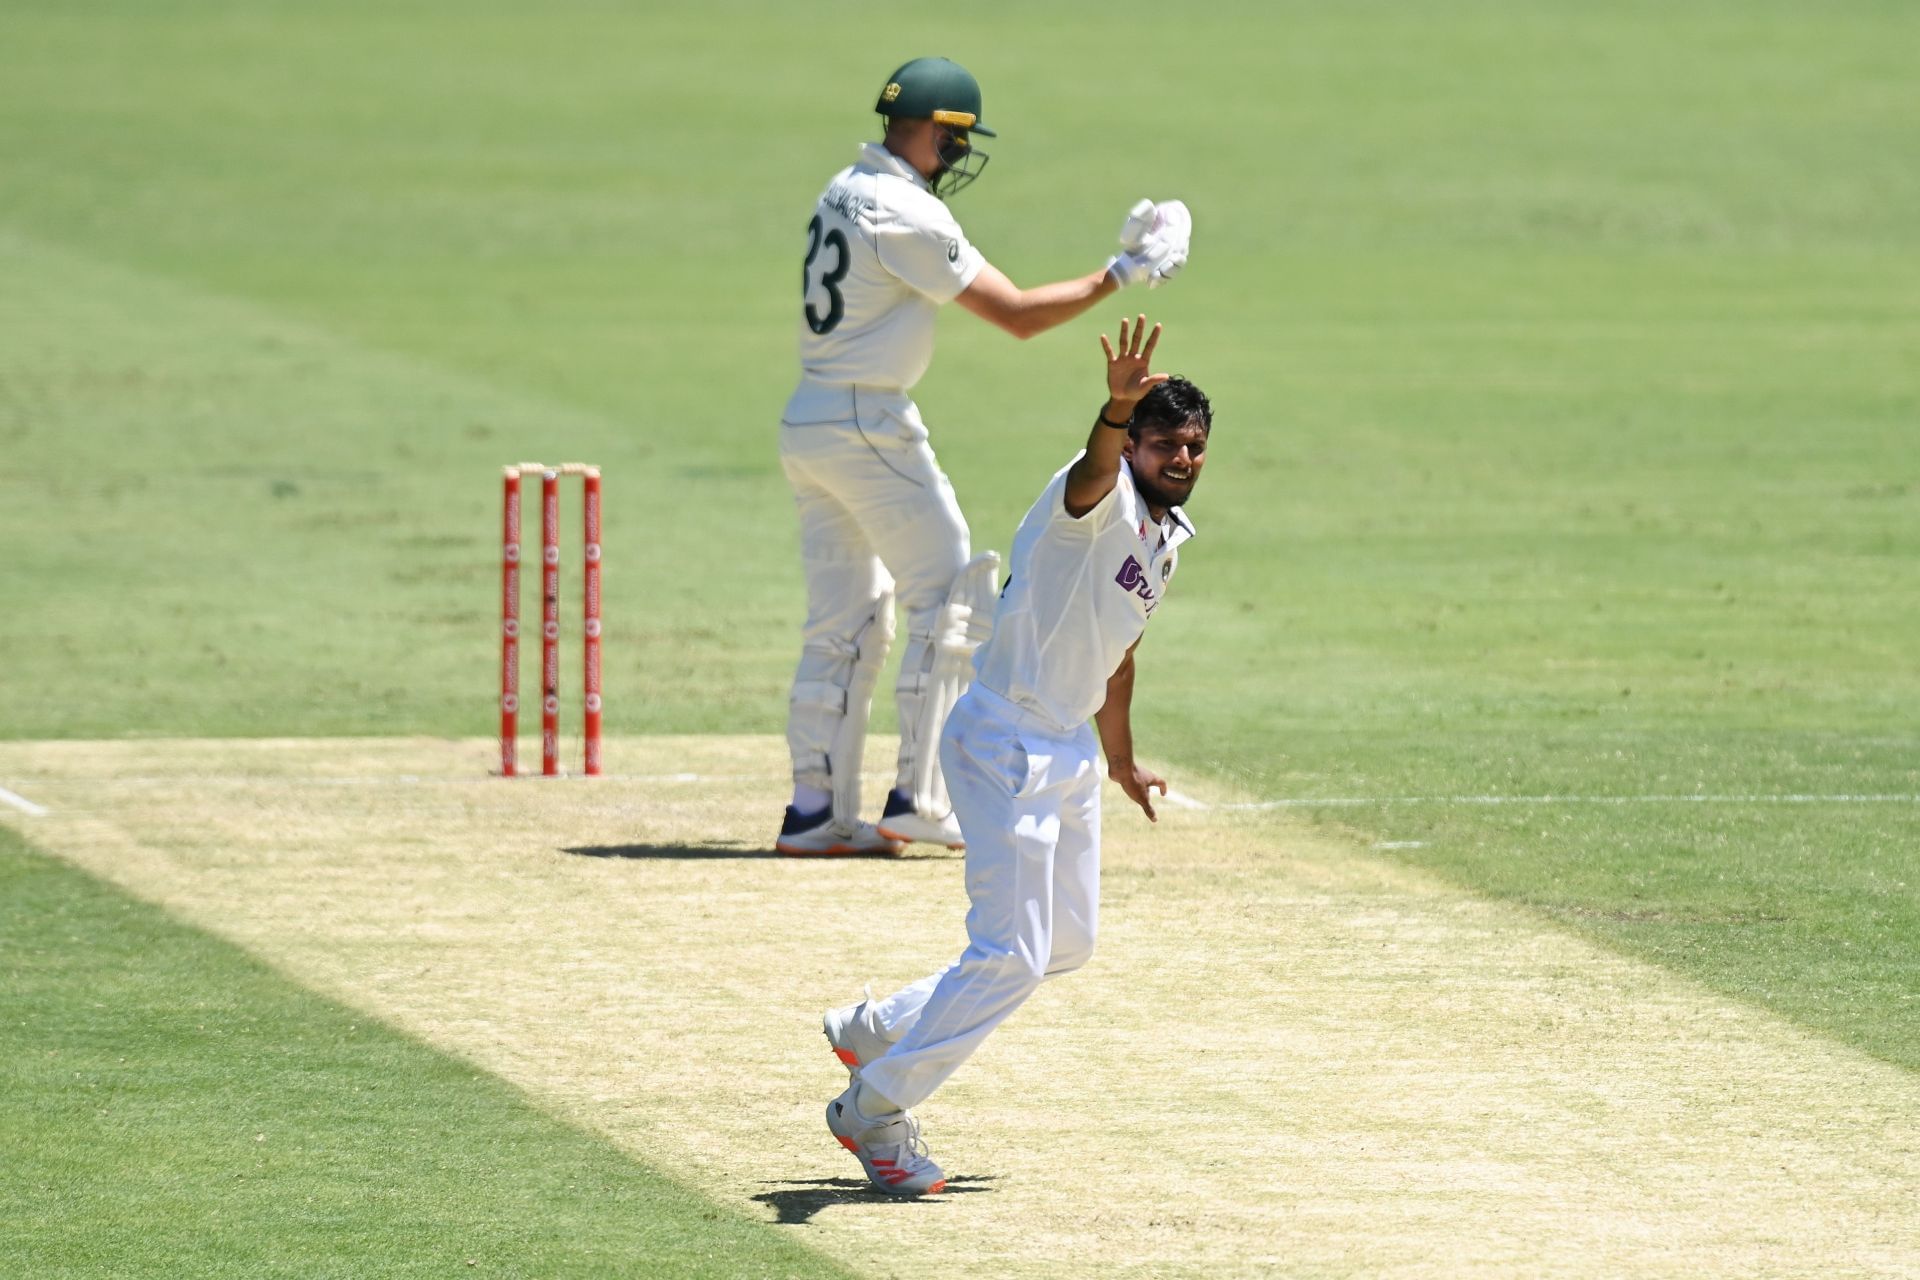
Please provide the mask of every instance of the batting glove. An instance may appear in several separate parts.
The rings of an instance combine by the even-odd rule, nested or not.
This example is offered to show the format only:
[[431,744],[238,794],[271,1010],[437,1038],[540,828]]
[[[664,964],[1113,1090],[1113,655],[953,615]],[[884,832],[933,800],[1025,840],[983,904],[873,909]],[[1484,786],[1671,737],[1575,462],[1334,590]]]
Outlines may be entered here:
[[1164,263],[1153,271],[1149,278],[1149,288],[1155,288],[1175,277],[1187,262],[1187,252],[1184,248],[1173,252]]
[[1142,199],[1133,206],[1121,228],[1120,239],[1122,251],[1110,261],[1108,269],[1120,286],[1125,287],[1145,281],[1153,288],[1172,278],[1184,267],[1190,250],[1191,216],[1184,202],[1176,200],[1157,203]]
[[1141,199],[1131,208],[1120,230],[1119,243],[1123,251],[1134,252],[1144,247],[1148,234],[1154,229],[1155,203],[1149,199]]
[[1115,255],[1108,263],[1108,271],[1122,288],[1148,281],[1164,268],[1174,252],[1172,247],[1150,236],[1140,249]]
[[1189,254],[1192,229],[1191,213],[1183,201],[1174,200],[1160,203],[1155,208],[1153,235],[1170,248],[1165,260],[1154,269],[1149,282],[1150,287],[1156,287],[1177,275],[1186,263]]

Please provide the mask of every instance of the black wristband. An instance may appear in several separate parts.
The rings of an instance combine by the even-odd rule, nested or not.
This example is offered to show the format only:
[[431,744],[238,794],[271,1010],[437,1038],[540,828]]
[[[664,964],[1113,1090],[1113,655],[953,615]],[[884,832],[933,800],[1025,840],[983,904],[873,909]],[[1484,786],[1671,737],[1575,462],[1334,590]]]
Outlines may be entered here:
[[1101,425],[1113,429],[1129,429],[1131,425],[1131,417],[1127,420],[1119,422],[1114,422],[1107,419],[1103,409],[1099,413],[1098,420]]

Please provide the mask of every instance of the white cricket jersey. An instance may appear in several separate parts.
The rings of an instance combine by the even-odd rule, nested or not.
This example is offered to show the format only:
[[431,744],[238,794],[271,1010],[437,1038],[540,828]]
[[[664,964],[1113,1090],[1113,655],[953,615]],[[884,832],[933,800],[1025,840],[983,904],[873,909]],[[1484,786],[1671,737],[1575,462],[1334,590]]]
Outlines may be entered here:
[[1135,487],[1129,464],[1122,458],[1116,484],[1097,506],[1076,520],[1065,509],[1065,491],[1070,463],[1059,471],[1024,518],[1013,540],[1009,581],[999,603],[993,632],[974,659],[978,681],[997,694],[1050,720],[1065,733],[1083,725],[1106,701],[1106,682],[1141,635],[1175,571],[1178,547],[1195,531],[1183,511],[1172,507],[1164,521],[1155,522]]
[[912,167],[876,143],[867,143],[857,162],[835,176],[821,195],[808,233],[799,339],[803,375],[815,381],[904,389],[914,386],[932,361],[936,311],[967,288],[985,264],[985,258],[969,243],[949,211]]

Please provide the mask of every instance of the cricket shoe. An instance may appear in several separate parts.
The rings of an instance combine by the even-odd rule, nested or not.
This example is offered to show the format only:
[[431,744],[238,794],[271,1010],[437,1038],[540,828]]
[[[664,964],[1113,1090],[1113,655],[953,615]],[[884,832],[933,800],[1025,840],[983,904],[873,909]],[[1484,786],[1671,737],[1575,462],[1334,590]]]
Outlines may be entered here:
[[822,1016],[823,1031],[835,1055],[848,1069],[850,1076],[860,1068],[886,1053],[893,1042],[886,1037],[875,1016],[875,1003],[869,986],[862,1001],[829,1010]]
[[901,842],[883,835],[871,824],[857,821],[850,825],[834,822],[828,809],[804,815],[789,805],[786,810],[782,830],[775,847],[782,854],[798,856],[839,856],[900,853]]
[[918,814],[910,797],[897,789],[889,794],[882,816],[876,828],[881,835],[903,842],[917,842],[940,845],[952,850],[963,850],[966,842],[955,817],[950,811],[941,821]]
[[826,1107],[826,1123],[835,1138],[859,1159],[871,1182],[882,1192],[903,1197],[941,1193],[945,1187],[944,1172],[930,1159],[916,1119],[907,1111],[893,1111],[876,1119],[860,1113],[854,1100],[859,1087],[856,1081]]

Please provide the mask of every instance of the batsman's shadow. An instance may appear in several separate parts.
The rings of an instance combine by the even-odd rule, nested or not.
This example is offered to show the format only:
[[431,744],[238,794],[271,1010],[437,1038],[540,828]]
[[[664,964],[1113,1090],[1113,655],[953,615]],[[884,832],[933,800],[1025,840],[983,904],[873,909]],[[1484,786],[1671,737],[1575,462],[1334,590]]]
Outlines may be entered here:
[[[652,860],[775,859],[790,856],[751,842],[718,841],[707,845],[631,844],[563,847],[562,852],[580,857]],[[924,846],[913,845],[903,854],[875,853],[811,856],[835,861],[858,860],[910,861],[936,859],[957,860],[956,856],[937,846],[926,846],[928,853],[915,852]]]
[[753,1196],[753,1200],[772,1206],[777,1212],[777,1224],[806,1225],[822,1210],[837,1205],[929,1206],[938,1204],[950,1196],[992,1191],[993,1177],[948,1177],[943,1193],[921,1197],[888,1195],[864,1179],[843,1177],[823,1179],[795,1179],[776,1184],[780,1188]]
[[723,841],[705,845],[683,845],[638,843],[619,845],[600,845],[563,847],[563,852],[580,857],[650,860],[762,859],[784,857],[776,851],[761,845]]

